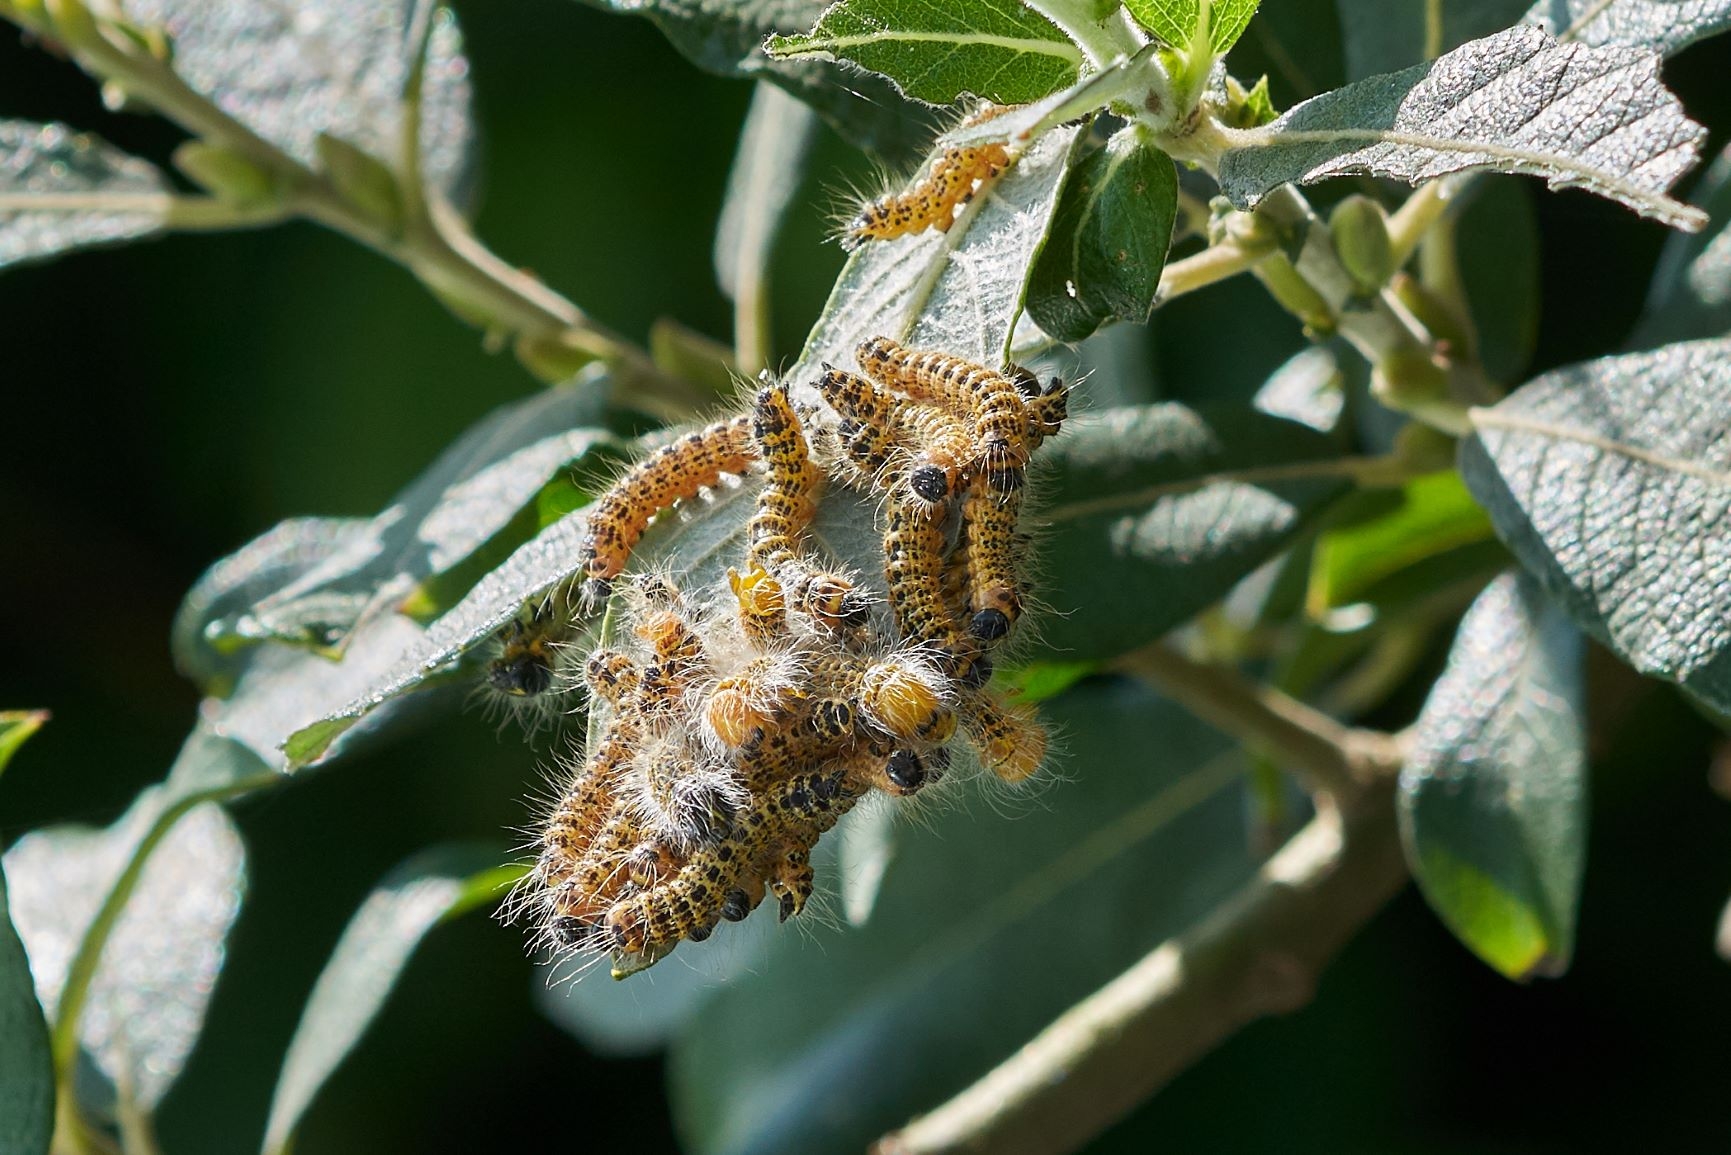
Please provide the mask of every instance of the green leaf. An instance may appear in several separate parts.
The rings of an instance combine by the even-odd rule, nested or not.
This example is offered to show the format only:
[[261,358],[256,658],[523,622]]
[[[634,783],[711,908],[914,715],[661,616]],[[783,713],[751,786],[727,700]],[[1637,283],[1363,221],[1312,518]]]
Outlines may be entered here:
[[49,719],[49,712],[44,710],[0,711],[0,773],[3,773],[12,758],[27,740],[37,732]]
[[[856,345],[872,335],[889,335],[918,348],[937,348],[983,362],[1002,363],[1024,292],[1025,277],[1052,215],[1076,130],[1062,129],[1043,135],[948,232],[929,232],[864,246],[848,261],[797,365],[785,375],[801,404],[822,406],[814,384],[823,361],[852,366]],[[542,530],[413,640],[392,638],[383,648],[389,661],[363,672],[343,706],[305,720],[285,745],[291,767],[323,757],[333,741],[376,710],[448,673],[491,638],[528,602],[571,576],[579,558],[586,527],[581,509]],[[711,586],[724,589],[725,570],[742,556],[745,526],[754,505],[757,481],[750,479],[689,504],[684,516],[659,519],[634,550],[634,567],[676,565],[688,592]],[[858,572],[867,584],[881,583],[882,554],[875,502],[837,490],[824,501],[812,530],[815,544]],[[357,641],[338,670],[355,661]]]
[[1296,353],[1271,374],[1254,396],[1252,403],[1259,411],[1301,423],[1323,433],[1332,432],[1339,424],[1345,409],[1350,382],[1347,367],[1363,359],[1328,344],[1309,345]]
[[[1488,36],[1520,23],[1531,0],[1425,0],[1421,3],[1391,4],[1384,0],[1336,0],[1349,82],[1406,68],[1447,52],[1471,40]],[[1440,25],[1433,29],[1428,16],[1434,9]]]
[[[266,0],[126,0],[126,17],[137,26],[165,28],[172,40],[175,73],[230,116],[307,166],[317,166],[317,137],[327,133],[391,165],[401,154],[402,95],[415,48],[409,35],[416,10],[425,0],[302,0],[289,8]],[[462,36],[448,9],[439,9],[429,41],[420,126],[422,169],[426,180],[460,203],[468,180],[475,132],[470,115],[469,67],[462,54]]]
[[1674,234],[1668,238],[1654,275],[1643,317],[1629,343],[1635,349],[1648,349],[1673,342],[1731,334],[1731,230],[1731,148],[1721,153],[1694,190],[1690,201],[1709,215],[1709,225],[1699,234]]
[[1319,536],[1313,555],[1310,589],[1310,614],[1319,618],[1329,609],[1360,601],[1379,583],[1402,570],[1421,565],[1455,549],[1491,539],[1493,532],[1490,519],[1473,499],[1457,473],[1449,471],[1414,479],[1399,490],[1397,506],[1382,517],[1333,529]]
[[[1538,340],[1541,295],[1540,240],[1531,191],[1523,182],[1481,182],[1472,189],[1455,228],[1458,266],[1478,344],[1477,354],[1491,380],[1511,383],[1523,380]],[[1686,237],[1691,234],[1673,232],[1672,237]]]
[[50,258],[72,249],[136,239],[165,229],[173,191],[165,175],[154,165],[124,153],[87,134],[78,133],[61,124],[0,119],[0,270],[20,262]]
[[1566,32],[1582,43],[1597,46],[1625,46],[1651,49],[1668,56],[1695,42],[1731,29],[1731,0],[1538,0],[1527,13],[1526,22],[1543,28],[1561,38]]
[[714,261],[718,283],[728,297],[738,302],[743,292],[751,302],[761,299],[774,244],[788,208],[805,175],[805,160],[816,126],[811,110],[774,86],[758,82],[732,167],[715,243]]
[[[56,1050],[81,1045],[130,1104],[148,1114],[177,1078],[196,1042],[223,958],[225,938],[238,912],[245,885],[245,852],[238,833],[220,806],[210,803],[190,807],[170,789],[154,788],[143,793],[128,812],[109,828],[57,827],[28,834],[5,853],[4,867],[11,884],[12,918],[29,954],[41,1005],[56,1022]],[[85,940],[94,933],[103,944],[94,972],[84,972]],[[74,1038],[63,999],[70,985],[76,989],[77,1034]],[[117,914],[103,909],[107,897],[124,886],[129,899]]]
[[1134,124],[1116,133],[1104,149],[1091,154],[1073,168],[1029,285],[1028,312],[1047,334],[1064,341],[1080,341],[1104,323],[1119,320],[1142,324],[1151,316],[1177,213],[1177,178],[1173,161],[1153,145],[1143,127]]
[[367,898],[349,922],[313,988],[287,1051],[272,1100],[262,1148],[267,1155],[288,1151],[295,1130],[319,1090],[358,1043],[380,1011],[421,940],[438,924],[498,897],[509,878],[501,876],[498,849],[469,846],[445,846],[420,853],[393,870]]
[[1680,228],[1700,228],[1702,215],[1664,194],[1694,164],[1706,131],[1687,118],[1679,101],[1660,82],[1658,57],[1640,50],[1557,43],[1539,29],[1521,27],[1467,44],[1428,64],[1353,84],[1302,103],[1266,127],[1232,134],[1238,145],[1221,157],[1221,190],[1240,208],[1254,208],[1268,192],[1286,183],[1306,184],[1342,175],[1369,174],[1416,184],[1461,171],[1486,170],[1543,176],[1552,187],[1581,187]]
[[34,988],[30,962],[9,915],[5,873],[0,870],[0,1155],[48,1155],[54,1120],[54,1082],[47,1027]]
[[[363,529],[345,521],[300,520],[284,524],[216,566],[193,589],[176,623],[177,657],[184,671],[196,674],[235,666],[222,656],[250,643],[271,640],[316,648],[340,657],[358,627],[393,609],[430,581],[451,573],[492,540],[536,500],[548,480],[565,474],[591,452],[613,444],[607,432],[593,427],[603,403],[605,379],[590,371],[573,384],[554,388],[499,408],[467,431]],[[506,544],[514,549],[527,533]]]
[[1175,403],[1117,409],[1073,418],[1051,446],[1052,473],[1049,504],[1033,518],[1050,561],[1048,587],[1039,591],[1052,610],[1036,626],[1044,647],[1070,661],[1113,657],[1157,638],[1222,597],[1232,584],[1290,544],[1316,514],[1349,488],[1331,462],[1339,454],[1328,437],[1302,425],[1246,409],[1193,410]]
[[969,807],[942,806],[900,834],[871,918],[864,926],[779,936],[768,962],[719,991],[676,1042],[671,1057],[672,1093],[680,1134],[693,1155],[863,1150],[882,1131],[935,1104],[979,1076],[1070,1005],[1204,913],[1252,873],[1255,863],[1246,845],[1239,756],[1227,740],[1135,684],[1107,680],[1089,684],[1046,708],[1069,748],[1064,778],[1041,803],[1008,823],[977,798]]
[[1413,755],[1400,775],[1399,812],[1406,857],[1429,904],[1462,942],[1503,975],[1516,979],[1564,973],[1571,957],[1583,867],[1587,816],[1583,719],[1583,648],[1580,636],[1530,579],[1510,573],[1491,584],[1462,621],[1446,670],[1430,694],[1416,726]]
[[845,138],[859,147],[897,165],[911,159],[929,144],[933,123],[928,112],[899,98],[891,85],[877,76],[844,73],[835,65],[815,60],[773,60],[762,50],[766,38],[782,30],[810,28],[824,11],[824,0],[584,0],[592,6],[616,14],[648,17],[684,57],[699,67],[721,75],[769,80],[816,110]]
[[1074,83],[1083,58],[1081,50],[1048,20],[1015,0],[979,0],[964,6],[936,3],[931,0],[841,0],[825,10],[809,33],[770,37],[765,46],[770,56],[783,59],[818,54],[849,62],[888,78],[906,97],[942,106],[970,93],[996,104],[1028,104]]
[[[1171,46],[1182,49],[1190,45],[1193,33],[1201,18],[1201,0],[1126,0],[1125,6],[1138,23]],[[1258,8],[1260,0],[1213,0],[1210,15],[1210,41],[1215,56],[1224,55],[1240,37]]]
[[1719,711],[1731,710],[1731,517],[1731,340],[1670,345],[1654,352],[1602,359],[1545,373],[1494,407],[1471,411],[1475,433],[1460,445],[1461,474],[1516,557],[1585,630],[1642,672],[1675,682]]

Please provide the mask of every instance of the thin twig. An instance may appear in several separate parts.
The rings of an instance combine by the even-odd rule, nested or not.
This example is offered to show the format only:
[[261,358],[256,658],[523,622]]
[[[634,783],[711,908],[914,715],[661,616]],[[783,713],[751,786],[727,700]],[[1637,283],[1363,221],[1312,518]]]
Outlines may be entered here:
[[1259,1017],[1296,1011],[1312,999],[1320,974],[1339,949],[1397,892],[1407,876],[1393,814],[1391,783],[1384,780],[1357,796],[1349,809],[1323,803],[1314,819],[1267,862],[1248,886],[1194,929],[1164,944],[1062,1016],[996,1069],[941,1107],[878,1141],[875,1155],[1055,1155],[1076,1150],[1236,1031]]

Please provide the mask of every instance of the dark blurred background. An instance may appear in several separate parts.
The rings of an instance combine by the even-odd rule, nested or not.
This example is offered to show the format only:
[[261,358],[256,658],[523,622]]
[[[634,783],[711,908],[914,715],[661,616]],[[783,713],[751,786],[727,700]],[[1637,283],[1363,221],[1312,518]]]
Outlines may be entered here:
[[[490,356],[405,273],[320,228],[299,225],[254,233],[174,238],[0,274],[6,413],[0,467],[0,707],[49,707],[55,718],[0,782],[0,837],[58,821],[107,822],[169,765],[192,719],[196,695],[171,669],[165,639],[179,596],[211,562],[288,515],[370,515],[476,417],[537,387],[507,356]],[[1713,954],[1713,926],[1731,888],[1731,809],[1707,785],[1713,733],[1670,693],[1595,660],[1595,812],[1578,958],[1568,977],[1521,988],[1499,979],[1458,946],[1409,889],[1345,954],[1304,1013],[1252,1026],[1097,1143],[1096,1150],[1529,1151],[1723,1146],[1731,1131],[1721,1104],[1731,1028],[1731,968]],[[726,341],[730,314],[710,269],[711,238],[749,86],[696,73],[644,22],[601,15],[568,0],[461,1],[485,146],[478,235],[616,328],[639,339],[663,315]],[[277,1067],[307,991],[348,916],[380,875],[419,847],[454,838],[508,839],[546,756],[468,711],[332,771],[234,808],[249,845],[251,884],[202,1044],[160,1116],[163,1145],[173,1155],[255,1149]],[[315,1105],[299,1148],[320,1153],[674,1149],[657,1060],[602,1061],[535,1013],[520,933],[476,916],[440,929],[423,948],[375,1029]],[[1614,350],[1636,315],[1663,230],[1585,195],[1534,196],[1544,244],[1538,368]],[[1233,287],[1179,302],[1149,346],[1161,379],[1243,395],[1299,341],[1294,324],[1256,294]],[[870,179],[870,165],[826,131],[776,265],[778,354],[795,352],[843,258],[823,237],[832,188]],[[107,114],[82,74],[0,28],[0,116],[65,121],[162,160],[179,137],[160,121]],[[1721,147],[1731,123],[1731,37],[1677,57],[1666,76]],[[1265,19],[1317,86],[1339,83],[1331,4],[1273,0]],[[1242,324],[1223,363],[1198,336],[1230,305]],[[1251,36],[1240,51],[1247,73],[1268,67],[1267,43]],[[1419,699],[1408,693],[1382,721],[1404,723]],[[1297,96],[1291,71],[1274,72],[1282,104]]]

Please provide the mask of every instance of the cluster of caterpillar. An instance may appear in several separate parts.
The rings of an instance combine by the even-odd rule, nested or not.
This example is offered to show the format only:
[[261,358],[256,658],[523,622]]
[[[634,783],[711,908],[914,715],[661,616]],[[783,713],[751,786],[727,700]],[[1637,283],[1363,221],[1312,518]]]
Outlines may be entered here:
[[[1008,635],[1023,606],[1017,526],[1026,463],[1065,417],[1066,389],[1013,368],[998,372],[940,353],[916,353],[877,337],[857,350],[862,376],[827,367],[817,387],[841,421],[826,425],[801,416],[780,384],[761,389],[749,411],[676,440],[641,462],[593,505],[568,604],[578,613],[619,590],[626,640],[588,656],[580,676],[590,695],[592,740],[540,832],[535,866],[506,909],[529,920],[553,950],[610,960],[618,978],[652,965],[683,941],[700,941],[773,895],[784,921],[804,909],[815,888],[810,855],[819,838],[867,793],[910,796],[944,775],[955,736],[964,735],[984,767],[1008,782],[1029,778],[1044,760],[1047,736],[1031,710],[1011,705],[988,687],[992,651]],[[719,484],[724,473],[761,475],[743,554],[723,589],[684,589],[668,574],[639,574],[621,582],[635,544],[658,512]],[[887,615],[864,586],[824,563],[811,548],[809,529],[826,486],[834,482],[881,498]],[[528,639],[560,632],[533,619],[509,628],[487,678],[527,696],[553,682],[552,659]],[[806,429],[823,429],[815,448]]]

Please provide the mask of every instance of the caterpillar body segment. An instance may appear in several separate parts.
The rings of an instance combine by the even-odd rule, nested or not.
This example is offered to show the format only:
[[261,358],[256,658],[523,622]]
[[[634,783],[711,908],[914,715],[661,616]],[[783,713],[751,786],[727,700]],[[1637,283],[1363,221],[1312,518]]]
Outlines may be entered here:
[[1021,587],[1017,572],[1017,527],[1021,501],[1020,490],[1000,494],[978,478],[963,501],[964,526],[963,545],[968,583],[969,610],[968,633],[983,644],[992,644],[1006,636],[1019,617],[1022,609]]
[[728,582],[735,599],[741,632],[756,649],[763,650],[787,635],[786,599],[780,582],[760,565],[750,564],[744,572],[732,568],[728,569]]
[[864,377],[826,366],[817,386],[825,400],[843,419],[836,433],[842,453],[866,488],[876,488],[897,452],[897,402],[892,396]]
[[898,430],[906,447],[907,463],[900,472],[907,499],[929,516],[941,515],[944,503],[962,492],[974,463],[982,453],[967,422],[944,408],[932,405],[909,405],[903,407],[898,417]]
[[954,659],[970,647],[968,641],[950,613],[944,597],[945,576],[944,537],[941,527],[932,519],[905,504],[891,503],[887,512],[887,526],[883,544],[889,600],[900,638],[908,644],[928,644]]
[[945,353],[909,351],[886,337],[875,337],[861,344],[856,355],[866,374],[918,401],[938,405],[971,420],[980,458],[979,467],[995,490],[1005,493],[1020,486],[1029,451],[1027,403],[1014,383],[996,371]]
[[798,560],[800,543],[816,509],[816,502],[825,478],[811,458],[810,449],[785,389],[776,385],[758,392],[753,418],[753,437],[766,470],[765,481],[748,528],[748,563],[774,574]]
[[938,156],[925,176],[904,192],[867,204],[848,226],[841,241],[849,251],[868,240],[886,240],[932,228],[947,232],[958,211],[1013,162],[1004,143],[991,143],[947,148]]
[[1005,782],[1021,782],[1032,776],[1043,762],[1048,749],[1048,737],[1031,706],[1010,707],[991,692],[979,691],[969,696],[963,711],[965,730],[984,767]]
[[634,466],[591,507],[579,567],[582,599],[591,609],[605,599],[612,579],[622,572],[638,540],[656,514],[719,483],[723,474],[745,474],[756,455],[750,414],[741,414],[684,436],[664,446]]

